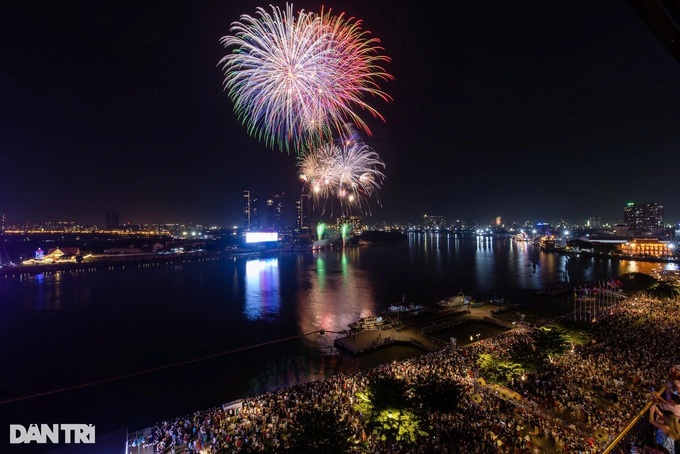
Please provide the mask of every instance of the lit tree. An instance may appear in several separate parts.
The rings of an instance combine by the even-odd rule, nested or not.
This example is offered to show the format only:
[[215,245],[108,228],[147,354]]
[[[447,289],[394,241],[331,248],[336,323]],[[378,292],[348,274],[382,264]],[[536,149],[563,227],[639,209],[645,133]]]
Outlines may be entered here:
[[420,438],[428,435],[424,420],[412,406],[413,402],[413,389],[409,389],[404,381],[393,377],[378,378],[371,382],[366,389],[356,394],[357,401],[354,407],[355,411],[359,412],[364,416],[368,429],[373,431],[382,441],[396,442],[411,446],[416,444]]

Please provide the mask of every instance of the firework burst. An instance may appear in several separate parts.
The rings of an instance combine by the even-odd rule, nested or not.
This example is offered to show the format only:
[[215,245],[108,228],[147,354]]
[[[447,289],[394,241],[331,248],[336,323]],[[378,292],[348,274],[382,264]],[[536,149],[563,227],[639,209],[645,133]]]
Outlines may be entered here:
[[379,82],[394,78],[380,66],[391,59],[381,54],[380,41],[362,29],[362,21],[322,10],[320,14],[303,11],[294,14],[292,4],[287,4],[285,10],[271,5],[271,13],[258,6],[256,16],[244,15],[230,25],[230,34],[220,39],[224,47],[232,50],[219,61],[225,76],[223,85],[234,105],[234,112],[251,134],[270,147],[289,151],[292,146],[297,152],[310,143],[317,144],[330,140],[349,122],[370,136],[370,128],[356,112],[364,111],[383,121],[381,114],[364,100],[371,96],[390,102],[390,97],[380,89]]
[[324,211],[328,208],[332,209],[337,200],[343,214],[360,211],[370,213],[369,199],[374,198],[380,203],[378,192],[385,177],[381,170],[386,166],[376,152],[361,141],[344,141],[340,143],[327,143],[302,152],[298,158],[298,176],[305,185],[315,206]]

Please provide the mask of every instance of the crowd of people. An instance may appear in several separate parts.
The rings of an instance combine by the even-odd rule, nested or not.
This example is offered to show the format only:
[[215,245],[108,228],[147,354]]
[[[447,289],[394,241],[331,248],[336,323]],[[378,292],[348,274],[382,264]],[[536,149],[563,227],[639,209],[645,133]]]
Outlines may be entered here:
[[[640,449],[655,449],[664,454],[675,454],[675,444],[679,437],[678,415],[680,407],[680,370],[677,345],[680,316],[678,301],[639,297],[619,302],[590,325],[591,340],[550,358],[544,366],[511,383],[512,391],[481,381],[478,359],[483,352],[503,357],[532,342],[532,331],[557,320],[521,321],[513,330],[464,346],[449,345],[433,353],[348,374],[342,374],[244,399],[236,406],[218,407],[155,424],[150,436],[131,442],[136,447],[130,452],[186,452],[190,453],[291,452],[292,438],[304,431],[299,420],[301,414],[310,410],[330,414],[347,429],[353,446],[359,452],[418,453],[600,453],[650,405],[649,417],[643,420],[650,427],[637,439]],[[384,379],[400,380],[411,390],[435,381],[457,384],[461,390],[457,404],[448,409],[429,409],[415,443],[395,440],[369,428],[366,415],[357,409],[357,393]],[[628,443],[616,446],[620,453],[632,452]],[[663,393],[649,391],[662,385],[667,386]]]

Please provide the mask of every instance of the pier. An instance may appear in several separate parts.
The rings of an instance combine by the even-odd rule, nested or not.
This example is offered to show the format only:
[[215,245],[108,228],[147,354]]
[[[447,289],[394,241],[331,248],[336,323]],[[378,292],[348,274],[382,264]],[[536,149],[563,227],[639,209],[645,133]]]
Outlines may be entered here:
[[447,342],[430,335],[431,333],[469,322],[476,321],[493,324],[508,329],[514,328],[511,324],[493,314],[492,310],[499,307],[492,305],[484,305],[477,307],[472,307],[467,310],[436,309],[409,317],[404,323],[398,326],[391,325],[378,329],[353,332],[343,337],[339,337],[334,340],[335,347],[353,355],[357,355],[396,344],[410,344],[427,352],[437,351],[447,344]]

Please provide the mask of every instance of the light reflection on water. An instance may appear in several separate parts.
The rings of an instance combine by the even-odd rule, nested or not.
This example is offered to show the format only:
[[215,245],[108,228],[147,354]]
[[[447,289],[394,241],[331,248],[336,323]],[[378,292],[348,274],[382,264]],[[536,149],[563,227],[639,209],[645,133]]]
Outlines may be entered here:
[[278,316],[279,308],[281,301],[278,264],[278,258],[273,258],[247,260],[245,275],[245,297],[244,316],[249,320],[255,320],[271,318]]
[[[75,416],[106,407],[108,414],[90,413],[93,424],[105,416],[134,427],[194,408],[311,380],[422,354],[416,347],[397,346],[353,358],[334,349],[332,340],[350,323],[365,315],[378,315],[406,296],[406,302],[434,306],[439,300],[463,290],[478,299],[505,297],[535,310],[557,312],[570,309],[569,300],[535,298],[531,295],[547,283],[593,281],[626,273],[678,268],[676,264],[652,263],[543,253],[535,246],[506,239],[449,235],[419,234],[394,244],[321,250],[263,258],[232,258],[150,266],[86,270],[0,279],[0,364],[13,373],[0,376],[0,389],[9,395],[71,384],[120,373],[259,344],[266,346],[142,377],[96,393],[96,403],[92,396],[69,399]],[[485,327],[466,325],[444,335],[462,337],[484,332]],[[46,415],[69,407],[60,403],[42,408]],[[130,415],[131,404],[139,412]],[[26,414],[37,410],[27,405]],[[174,395],[172,406],[165,398]]]

